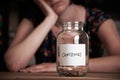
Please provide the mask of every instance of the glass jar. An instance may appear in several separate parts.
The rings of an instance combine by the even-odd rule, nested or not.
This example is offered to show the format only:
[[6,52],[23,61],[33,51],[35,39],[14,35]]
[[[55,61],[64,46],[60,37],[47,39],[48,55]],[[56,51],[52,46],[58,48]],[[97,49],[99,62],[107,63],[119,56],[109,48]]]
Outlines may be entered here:
[[82,22],[76,21],[74,22],[64,22],[63,25],[63,29],[59,34],[57,38],[57,63],[56,61],[57,65],[57,71],[60,76],[83,76],[87,75],[88,70],[89,56],[89,38],[87,34],[83,29],[84,25]]

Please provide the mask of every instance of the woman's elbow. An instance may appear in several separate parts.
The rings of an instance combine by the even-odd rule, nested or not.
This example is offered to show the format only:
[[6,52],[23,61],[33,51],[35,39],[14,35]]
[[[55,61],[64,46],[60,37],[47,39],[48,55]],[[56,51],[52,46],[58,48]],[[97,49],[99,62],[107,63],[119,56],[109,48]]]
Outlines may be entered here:
[[7,64],[7,67],[8,71],[13,72],[18,72],[20,70],[19,66],[18,66],[15,64]]
[[113,69],[114,69],[113,72],[120,72],[120,64],[119,63],[120,59],[120,55],[116,55],[114,60]]
[[[120,71],[120,66],[119,62],[118,63],[118,69],[117,67],[118,71],[119,73]],[[118,61],[119,61],[120,61],[120,54],[119,57],[118,55],[119,59]]]
[[4,55],[4,59],[6,66],[8,70],[9,71],[14,72],[18,72],[20,69],[20,65],[16,62],[18,61],[14,61],[10,60],[8,55]]

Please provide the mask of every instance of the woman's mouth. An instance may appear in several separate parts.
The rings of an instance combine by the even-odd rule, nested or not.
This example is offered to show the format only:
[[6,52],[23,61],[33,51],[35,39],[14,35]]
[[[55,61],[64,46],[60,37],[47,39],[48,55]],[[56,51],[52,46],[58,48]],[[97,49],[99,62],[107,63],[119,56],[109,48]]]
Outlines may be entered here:
[[52,3],[51,6],[54,10],[55,9],[59,7],[60,5],[60,1],[59,1]]

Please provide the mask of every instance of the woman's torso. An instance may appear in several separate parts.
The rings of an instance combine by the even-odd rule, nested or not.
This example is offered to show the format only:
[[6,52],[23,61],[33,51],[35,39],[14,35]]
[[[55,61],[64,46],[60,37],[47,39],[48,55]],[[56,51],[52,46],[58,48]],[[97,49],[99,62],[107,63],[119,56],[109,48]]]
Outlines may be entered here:
[[[85,32],[86,31],[89,36],[89,40],[90,44],[89,53],[90,58],[101,57],[103,55],[104,51],[103,45],[102,44],[97,34],[98,31],[100,26],[105,20],[109,18],[109,17],[110,16],[105,14],[99,10],[95,9],[91,9],[87,8],[86,11],[87,9],[86,24],[84,27]],[[36,59],[39,59],[37,60],[38,62],[36,63],[39,63],[39,61],[44,62],[55,62],[56,60],[56,36],[54,34],[58,31],[54,32],[54,30],[51,30],[48,34],[44,41],[42,45],[39,49],[37,54],[36,55]]]

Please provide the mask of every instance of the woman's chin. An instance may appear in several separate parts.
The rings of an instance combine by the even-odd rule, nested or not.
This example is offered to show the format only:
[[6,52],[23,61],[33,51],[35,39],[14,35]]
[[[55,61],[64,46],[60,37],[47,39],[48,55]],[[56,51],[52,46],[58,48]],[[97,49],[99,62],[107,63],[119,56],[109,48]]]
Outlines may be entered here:
[[64,11],[62,10],[54,9],[55,13],[59,15],[60,14]]

